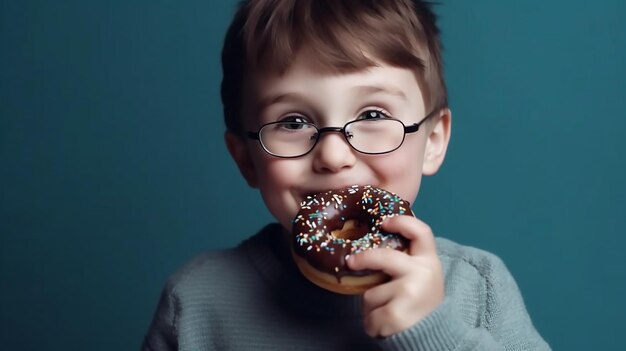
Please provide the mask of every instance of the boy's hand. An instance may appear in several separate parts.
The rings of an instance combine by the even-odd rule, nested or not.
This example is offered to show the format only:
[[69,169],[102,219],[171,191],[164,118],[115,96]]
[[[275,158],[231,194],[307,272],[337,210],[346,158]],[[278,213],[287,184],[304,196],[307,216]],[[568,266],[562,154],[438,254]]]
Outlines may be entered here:
[[358,270],[364,269],[381,270],[391,276],[391,281],[367,290],[363,296],[363,313],[365,329],[368,335],[375,337],[386,337],[407,329],[431,313],[444,300],[444,279],[440,261],[436,253],[434,236],[430,227],[423,222],[414,217],[402,215],[390,218],[383,223],[382,227],[386,232],[399,233],[411,241],[407,253],[389,249],[369,250],[349,257],[348,265],[351,269]]

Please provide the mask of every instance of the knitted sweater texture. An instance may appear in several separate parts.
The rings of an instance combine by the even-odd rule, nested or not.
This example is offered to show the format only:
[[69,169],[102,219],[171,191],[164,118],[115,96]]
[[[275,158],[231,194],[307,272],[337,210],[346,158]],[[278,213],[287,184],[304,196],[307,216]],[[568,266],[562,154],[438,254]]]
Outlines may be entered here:
[[496,256],[481,250],[463,246],[441,238],[437,238],[437,249],[445,274],[445,298],[443,303],[431,314],[407,330],[386,338],[376,339],[366,335],[363,328],[360,296],[347,296],[331,293],[312,284],[299,273],[282,239],[280,226],[272,223],[234,249],[206,253],[194,259],[170,277],[164,289],[153,320],[142,347],[143,351],[189,350],[458,350],[551,350],[532,325],[515,281],[502,262]]

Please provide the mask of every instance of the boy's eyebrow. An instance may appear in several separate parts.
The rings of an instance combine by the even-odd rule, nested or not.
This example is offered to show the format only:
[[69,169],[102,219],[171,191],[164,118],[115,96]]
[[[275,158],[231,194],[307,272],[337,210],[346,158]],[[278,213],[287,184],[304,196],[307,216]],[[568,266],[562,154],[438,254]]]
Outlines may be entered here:
[[301,99],[301,95],[296,93],[286,93],[282,94],[272,95],[261,99],[257,104],[256,107],[258,111],[262,111],[269,106],[279,102],[290,101],[297,101]]
[[401,90],[392,86],[384,85],[360,85],[362,86],[357,86],[352,89],[355,90],[361,95],[370,95],[379,93],[383,93],[399,97],[404,100],[408,100],[406,94]]
[[[359,95],[371,95],[381,93],[399,97],[404,100],[408,99],[406,94],[401,90],[392,86],[384,85],[360,85],[352,88],[351,90],[355,91]],[[260,100],[256,106],[257,111],[261,111],[269,106],[279,102],[292,101],[299,101],[304,97],[297,93],[284,93],[275,95],[268,96]]]

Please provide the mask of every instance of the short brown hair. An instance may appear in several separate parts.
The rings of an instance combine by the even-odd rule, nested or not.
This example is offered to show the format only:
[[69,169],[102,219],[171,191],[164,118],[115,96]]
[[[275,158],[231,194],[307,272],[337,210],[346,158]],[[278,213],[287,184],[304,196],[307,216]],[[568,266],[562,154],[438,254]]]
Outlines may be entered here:
[[257,70],[279,74],[285,73],[301,50],[308,49],[319,68],[329,72],[353,72],[377,65],[374,60],[380,60],[389,65],[412,69],[416,74],[422,88],[427,109],[432,110],[447,106],[447,94],[444,80],[439,33],[431,3],[418,0],[248,0],[241,2],[227,33],[222,53],[223,77],[221,91],[226,127],[230,131],[238,134],[242,133],[241,116],[241,98],[246,73]]

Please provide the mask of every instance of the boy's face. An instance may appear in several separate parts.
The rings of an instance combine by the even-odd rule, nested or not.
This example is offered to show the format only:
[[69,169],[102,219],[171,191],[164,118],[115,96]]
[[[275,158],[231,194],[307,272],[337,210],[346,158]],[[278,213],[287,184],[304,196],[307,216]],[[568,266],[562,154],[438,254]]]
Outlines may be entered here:
[[[407,134],[400,148],[390,153],[378,155],[365,155],[351,148],[341,133],[324,133],[311,153],[295,158],[280,158],[267,154],[257,140],[244,140],[227,132],[226,139],[229,150],[249,184],[259,189],[269,210],[287,231],[291,229],[291,221],[299,210],[301,201],[311,194],[356,184],[376,186],[393,192],[413,203],[418,193],[422,175],[434,174],[443,161],[450,134],[450,111],[445,109],[431,121],[422,125],[418,132]],[[243,124],[246,131],[257,131],[266,123],[277,121],[289,116],[297,116],[319,127],[343,127],[347,122],[364,117],[365,111],[377,111],[400,120],[407,126],[421,121],[430,111],[426,111],[419,85],[412,70],[380,64],[367,70],[346,74],[322,74],[301,54],[289,70],[282,76],[257,74],[252,76],[244,94]]]

